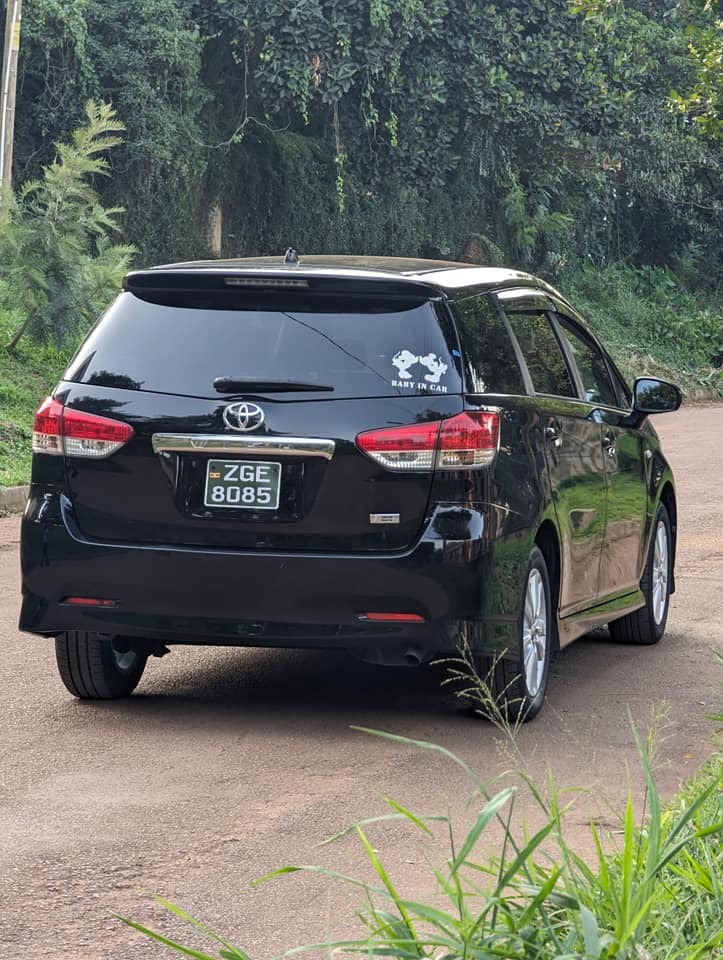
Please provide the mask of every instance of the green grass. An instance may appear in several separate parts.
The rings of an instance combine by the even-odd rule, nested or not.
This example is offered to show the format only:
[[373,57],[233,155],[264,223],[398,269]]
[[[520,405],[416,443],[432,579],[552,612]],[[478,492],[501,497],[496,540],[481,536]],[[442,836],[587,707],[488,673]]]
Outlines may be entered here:
[[50,347],[23,340],[15,354],[10,354],[3,348],[11,333],[22,321],[16,312],[0,312],[0,487],[28,483],[30,475],[32,426],[35,411],[39,403],[52,389],[60,378],[69,356]]
[[621,263],[598,269],[586,264],[565,269],[555,282],[591,325],[629,380],[648,374],[671,380],[681,385],[689,400],[708,400],[723,396],[723,306],[720,293],[713,290],[690,292],[668,268],[634,268]]
[[[461,837],[449,815],[430,816],[412,811],[385,797],[388,812],[355,824],[327,842],[357,837],[375,876],[373,883],[323,867],[289,865],[272,872],[254,885],[299,872],[325,876],[332,885],[351,885],[361,895],[361,928],[352,929],[346,938],[294,948],[281,956],[303,953],[329,956],[349,954],[405,960],[711,960],[723,956],[723,796],[723,765],[718,755],[663,808],[651,770],[652,738],[644,745],[633,728],[646,781],[642,811],[636,811],[629,795],[615,836],[602,836],[593,824],[590,829],[597,854],[589,863],[576,853],[565,838],[566,791],[558,791],[551,781],[543,789],[523,775],[518,784],[494,792],[458,757],[438,745],[369,730],[363,732],[442,755],[464,770],[470,781],[472,824]],[[399,820],[411,831],[409,856],[427,873],[427,895],[410,897],[394,882],[394,865],[385,864],[373,837],[378,823]],[[124,917],[119,919],[169,949],[198,960],[250,960],[247,953],[166,900],[160,903],[193,928],[196,946],[181,943]],[[513,828],[513,811],[521,791],[542,811],[543,825],[533,832]],[[502,830],[498,856],[479,858],[476,850],[494,824]],[[202,938],[211,938],[216,954],[201,950]],[[419,842],[426,846],[420,858]],[[418,891],[421,875],[414,879]]]

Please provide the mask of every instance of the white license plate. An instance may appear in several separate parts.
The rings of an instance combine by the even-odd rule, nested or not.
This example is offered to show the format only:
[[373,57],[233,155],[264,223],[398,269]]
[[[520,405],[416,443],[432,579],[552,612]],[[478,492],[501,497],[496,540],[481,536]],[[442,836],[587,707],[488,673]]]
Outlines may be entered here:
[[257,509],[278,510],[280,493],[281,463],[270,462],[210,459],[207,464],[204,505],[213,508]]

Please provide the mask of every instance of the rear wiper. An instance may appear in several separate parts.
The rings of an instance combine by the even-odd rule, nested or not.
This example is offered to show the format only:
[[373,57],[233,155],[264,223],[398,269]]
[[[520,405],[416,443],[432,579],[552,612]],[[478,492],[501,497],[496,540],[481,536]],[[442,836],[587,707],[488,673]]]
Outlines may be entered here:
[[214,387],[216,391],[223,393],[232,393],[248,391],[273,392],[314,391],[325,392],[333,392],[335,387],[321,384],[282,380],[275,380],[226,376],[214,378]]

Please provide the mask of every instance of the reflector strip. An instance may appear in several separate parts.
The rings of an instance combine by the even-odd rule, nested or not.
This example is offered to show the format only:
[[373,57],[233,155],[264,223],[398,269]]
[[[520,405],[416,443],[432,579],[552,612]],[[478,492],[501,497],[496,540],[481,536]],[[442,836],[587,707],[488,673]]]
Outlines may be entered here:
[[66,597],[60,602],[66,605],[85,606],[109,608],[114,608],[118,606],[118,602],[116,600],[101,598],[77,597]]
[[362,615],[360,619],[371,621],[380,622],[386,621],[391,622],[425,622],[425,618],[419,614],[401,613],[393,613],[371,612]]

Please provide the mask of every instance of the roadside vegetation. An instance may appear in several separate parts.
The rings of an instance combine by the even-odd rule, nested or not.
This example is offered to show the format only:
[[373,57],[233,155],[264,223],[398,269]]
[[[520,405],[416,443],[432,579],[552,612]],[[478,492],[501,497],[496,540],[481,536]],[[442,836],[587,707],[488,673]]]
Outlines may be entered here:
[[[629,718],[644,780],[643,800],[635,810],[628,770],[628,797],[614,830],[603,830],[591,819],[592,858],[584,858],[567,839],[565,817],[574,809],[580,789],[556,786],[550,774],[544,784],[531,777],[516,743],[519,721],[509,722],[494,700],[489,685],[461,649],[459,658],[448,661],[448,680],[457,695],[488,720],[498,736],[497,747],[516,771],[486,782],[460,757],[440,745],[355,726],[362,733],[440,755],[463,771],[469,782],[468,827],[463,833],[448,813],[433,815],[412,810],[383,795],[385,810],[321,842],[320,847],[357,840],[368,860],[374,882],[325,867],[288,864],[251,883],[253,888],[294,873],[322,875],[333,885],[352,886],[362,901],[355,928],[347,935],[287,949],[278,958],[306,955],[388,957],[400,960],[715,960],[723,955],[723,755],[719,751],[663,806],[654,779],[666,713],[665,704],[655,705],[644,742]],[[156,898],[171,916],[170,931],[161,933],[122,915],[117,919],[173,952],[200,960],[251,960],[249,954],[172,902]],[[427,897],[407,896],[394,878],[396,867],[385,863],[375,838],[376,828],[397,821],[408,837],[408,863],[425,864]],[[533,827],[514,810],[519,805],[532,813]],[[723,707],[710,718],[720,736]],[[191,928],[191,943],[183,939],[184,924]],[[478,855],[482,843],[497,854]],[[713,651],[719,667],[723,667],[723,653]],[[204,952],[209,939],[215,952]]]
[[[370,730],[363,732],[437,753],[463,769],[470,782],[473,823],[462,836],[447,814],[432,816],[405,808],[386,797],[387,812],[355,824],[326,842],[345,842],[350,837],[359,841],[377,879],[372,882],[322,867],[289,865],[274,871],[253,885],[294,873],[325,875],[331,884],[353,885],[362,899],[359,928],[343,938],[293,948],[280,956],[303,954],[382,956],[405,960],[432,958],[440,960],[710,960],[723,955],[723,763],[715,756],[666,806],[661,805],[652,770],[652,740],[642,743],[633,727],[646,785],[641,809],[636,811],[629,795],[617,830],[607,835],[590,823],[596,858],[587,863],[565,839],[565,815],[575,803],[551,781],[541,786],[525,775],[516,776],[517,784],[495,789],[444,747]],[[375,825],[400,820],[409,832],[409,860],[427,864],[428,898],[407,897],[394,881],[395,865],[385,864],[374,839]],[[200,960],[249,960],[249,955],[175,905],[161,899],[167,910],[194,928],[188,945],[123,917],[125,923],[173,951]],[[537,809],[535,832],[516,826],[515,806],[522,801]],[[493,831],[498,855],[480,857],[476,849]],[[213,953],[202,950],[202,937],[213,942]],[[448,848],[440,862],[439,843]]]
[[[48,394],[59,380],[68,359],[66,352],[58,350],[51,346],[26,339],[13,354],[0,350],[0,487],[28,483],[30,475],[32,429],[34,414],[40,400]],[[22,321],[16,311],[0,312],[0,343],[17,328]]]

